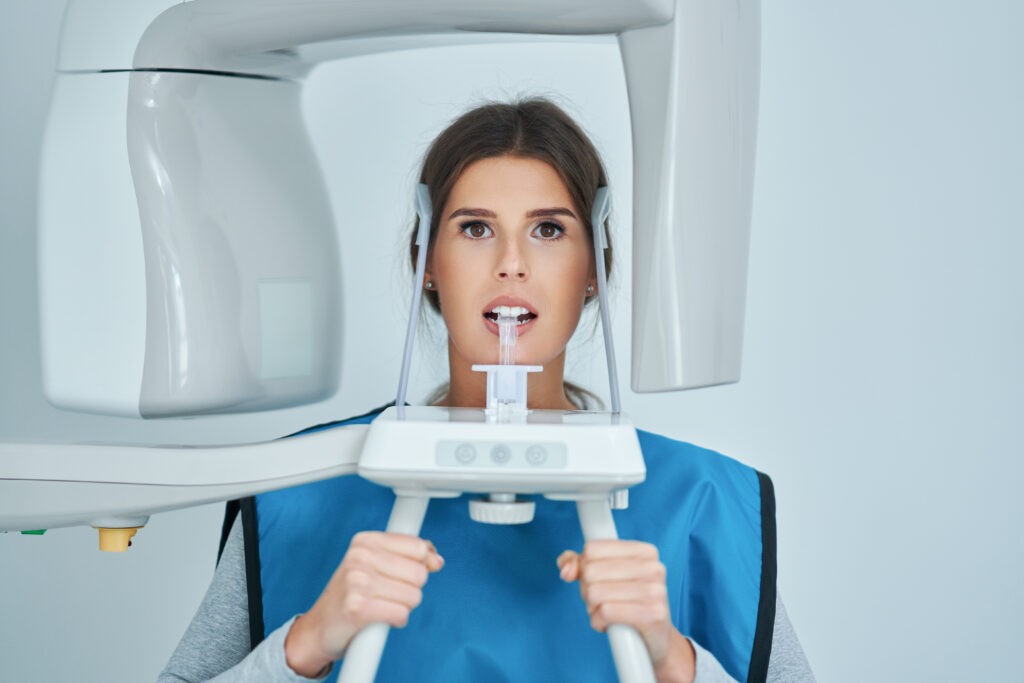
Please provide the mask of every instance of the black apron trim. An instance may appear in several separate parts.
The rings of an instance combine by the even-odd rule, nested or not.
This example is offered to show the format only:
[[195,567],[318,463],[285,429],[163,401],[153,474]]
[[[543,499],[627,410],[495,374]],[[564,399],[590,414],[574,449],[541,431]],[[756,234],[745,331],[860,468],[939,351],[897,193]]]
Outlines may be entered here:
[[288,438],[301,435],[310,432],[342,424],[342,423],[367,417],[382,412],[387,408],[395,405],[395,400],[360,415],[332,421],[309,427],[282,438]]
[[769,476],[757,471],[760,486],[761,502],[762,551],[760,594],[756,626],[747,679],[748,683],[764,683],[767,678],[772,645],[775,618],[776,596],[777,562],[775,499],[773,486]]
[[217,556],[217,564],[218,566],[227,542],[229,534],[234,522],[238,515],[239,511],[239,500],[231,500],[226,502],[225,512]]
[[250,649],[255,649],[264,638],[264,626],[257,515],[254,497],[248,497],[240,500],[240,508],[244,541],[246,584],[248,597],[250,640]]

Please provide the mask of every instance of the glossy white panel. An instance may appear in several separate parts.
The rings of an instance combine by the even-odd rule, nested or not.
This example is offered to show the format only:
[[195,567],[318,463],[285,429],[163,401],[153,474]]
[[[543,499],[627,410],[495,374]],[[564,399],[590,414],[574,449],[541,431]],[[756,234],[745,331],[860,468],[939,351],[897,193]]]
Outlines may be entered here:
[[128,73],[59,75],[56,80],[42,151],[38,211],[39,312],[44,393],[52,404],[61,408],[139,417],[138,400],[142,374],[145,331],[146,290],[142,246],[135,195],[130,175],[125,137]]
[[301,117],[299,84],[287,81],[176,73],[136,72],[131,75],[128,125],[129,155],[139,202],[147,276],[147,324],[145,365],[140,404],[144,417],[268,409],[313,402],[330,396],[336,388],[340,348],[340,281],[333,218],[320,172]]
[[634,146],[633,287],[633,340],[632,387],[634,391],[660,391],[691,388],[737,381],[740,373],[759,85],[759,4],[755,2],[724,3],[713,0],[680,0],[672,24],[622,33],[620,38],[629,94]]

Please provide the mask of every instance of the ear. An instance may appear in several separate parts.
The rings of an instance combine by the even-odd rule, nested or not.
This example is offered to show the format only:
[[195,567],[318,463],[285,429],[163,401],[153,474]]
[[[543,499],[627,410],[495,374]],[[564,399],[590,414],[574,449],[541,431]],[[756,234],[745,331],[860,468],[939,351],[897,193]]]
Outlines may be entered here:
[[591,259],[591,266],[588,273],[586,286],[589,290],[591,287],[591,294],[586,295],[589,297],[597,294],[598,286],[598,281],[593,257]]
[[419,284],[421,288],[425,288],[427,281],[433,281],[434,276],[433,269],[433,254],[428,252],[425,264],[423,281]]

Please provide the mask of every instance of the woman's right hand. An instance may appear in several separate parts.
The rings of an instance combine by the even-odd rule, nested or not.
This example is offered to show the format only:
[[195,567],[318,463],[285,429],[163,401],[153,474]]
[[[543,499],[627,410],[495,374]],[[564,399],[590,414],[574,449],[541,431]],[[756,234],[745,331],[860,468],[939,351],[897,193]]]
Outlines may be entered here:
[[334,661],[342,657],[353,637],[364,627],[375,622],[382,622],[398,628],[404,627],[411,611],[421,602],[423,588],[430,573],[440,570],[445,561],[429,541],[410,535],[379,532],[362,532],[354,536],[344,558],[313,607],[294,621],[285,641],[286,662],[296,673],[311,678],[324,675]]

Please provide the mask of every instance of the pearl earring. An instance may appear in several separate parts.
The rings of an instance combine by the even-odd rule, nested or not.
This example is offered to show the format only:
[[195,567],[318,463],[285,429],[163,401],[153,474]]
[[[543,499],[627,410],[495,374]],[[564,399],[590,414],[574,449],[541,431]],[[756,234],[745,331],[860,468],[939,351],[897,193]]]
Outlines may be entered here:
[[586,290],[586,294],[589,296],[593,294],[595,289],[593,285],[588,285]]
[[431,281],[427,281],[425,284],[426,289],[431,290],[435,289],[434,288],[434,283]]

